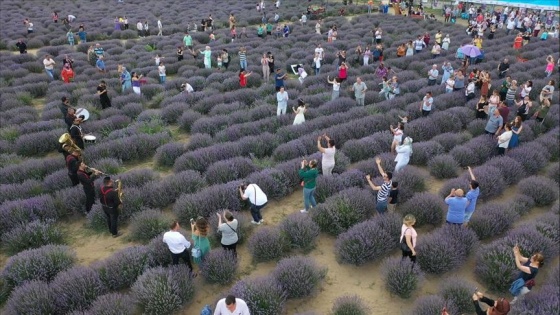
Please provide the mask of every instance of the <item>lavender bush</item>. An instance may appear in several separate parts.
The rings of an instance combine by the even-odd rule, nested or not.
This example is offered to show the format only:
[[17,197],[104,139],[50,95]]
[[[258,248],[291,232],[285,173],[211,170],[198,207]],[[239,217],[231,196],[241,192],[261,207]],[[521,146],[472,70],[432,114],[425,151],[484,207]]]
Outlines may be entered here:
[[323,203],[311,210],[313,221],[319,226],[322,231],[335,235],[337,235],[347,230],[352,226],[367,219],[373,209],[374,201],[373,195],[367,190],[356,188],[350,188],[340,192],[334,196],[330,197]]
[[268,168],[261,171],[253,173],[247,177],[246,181],[250,183],[254,183],[258,185],[263,191],[269,199],[278,199],[287,196],[291,192],[290,189],[289,178],[282,171],[271,168]]
[[380,227],[380,220],[377,216],[376,218],[357,224],[338,236],[335,245],[335,251],[338,262],[347,263],[355,265],[361,265],[365,263],[379,258],[395,248],[398,242],[398,238],[393,238],[390,230]]
[[389,258],[384,261],[382,267],[383,280],[388,291],[402,298],[409,298],[419,285],[423,277],[423,273],[419,270],[421,269],[408,259],[403,259],[399,257],[392,258]]
[[215,215],[216,210],[225,208],[230,210],[237,211],[241,209],[241,201],[238,194],[238,187],[241,182],[231,182],[224,184],[211,186],[203,189],[198,192],[191,194],[185,194],[177,199],[173,208],[173,211],[177,217],[182,222],[188,222],[192,218],[196,218],[197,216],[210,217],[211,215]]
[[158,208],[163,208],[168,206],[175,201],[181,194],[188,193],[193,193],[207,186],[206,182],[200,173],[192,170],[189,170],[177,173],[164,177],[161,181],[155,182],[147,183],[145,187],[150,187],[151,189],[144,198],[144,202],[151,207]]
[[148,209],[134,214],[131,219],[129,227],[129,236],[131,239],[145,244],[155,237],[168,229],[170,219],[159,210]]
[[513,224],[518,218],[518,214],[508,205],[493,203],[488,203],[477,207],[476,211],[469,221],[469,228],[473,230],[481,241],[488,238],[499,235],[510,229]]
[[292,213],[285,218],[281,223],[280,226],[281,231],[288,237],[291,247],[301,249],[307,252],[315,247],[316,240],[320,232],[319,226],[314,222],[310,216],[303,216],[298,213]]
[[12,293],[5,307],[6,314],[11,315],[28,314],[32,315],[55,314],[57,310],[53,302],[55,297],[53,292],[47,283],[35,280],[24,283],[15,289]]
[[524,195],[520,194],[520,195],[515,196],[511,202],[510,203],[510,208],[515,211],[518,215],[524,215],[530,211],[532,207],[534,207],[535,203],[533,199],[531,197]]
[[287,298],[302,298],[310,295],[317,290],[323,279],[325,278],[327,270],[318,266],[313,259],[301,256],[296,256],[288,258],[282,259],[277,265],[272,273],[272,277],[276,279],[282,287],[286,293]]
[[417,193],[405,203],[398,206],[398,212],[404,215],[409,214],[413,214],[416,218],[416,226],[419,227],[428,224],[438,226],[443,222],[444,215],[444,211],[446,208],[442,198],[430,193],[423,192],[421,193]]
[[281,285],[273,278],[269,276],[256,278],[238,281],[231,289],[229,293],[244,300],[247,304],[251,313],[259,315],[272,314],[281,314],[285,308],[286,294]]
[[40,195],[40,196],[29,198],[30,199],[8,201],[0,205],[0,234],[3,234],[9,231],[13,228],[26,223],[38,220],[43,221],[54,220],[58,219],[61,215],[55,205],[54,199],[49,195]]
[[428,167],[430,174],[436,178],[440,179],[444,179],[456,177],[459,169],[459,165],[452,156],[448,154],[440,155],[434,157],[428,161]]
[[469,254],[478,244],[478,240],[475,233],[471,230],[461,226],[456,226],[446,225],[420,238],[416,247],[417,255],[417,262],[423,271],[433,274],[440,274],[454,269],[461,265]]
[[25,250],[10,258],[1,274],[11,288],[18,286],[25,282],[30,280],[49,281],[53,280],[58,273],[66,270],[72,267],[76,261],[75,253],[68,246],[58,245],[46,245],[41,248]]
[[547,177],[555,181],[555,182],[560,184],[560,164],[556,164],[558,163],[551,165],[547,171]]
[[560,287],[551,285],[545,285],[534,292],[532,291],[526,295],[513,305],[509,314],[515,315],[528,314],[554,314],[560,312],[560,300],[559,295]]
[[98,273],[102,283],[111,291],[116,291],[129,288],[143,272],[153,264],[150,254],[147,248],[143,246],[134,246],[132,247],[128,247],[115,253],[111,256],[103,261],[95,265],[95,269]]
[[13,255],[24,250],[38,248],[44,245],[51,244],[64,245],[66,242],[63,232],[51,221],[44,222],[38,221],[34,221],[27,224],[23,224],[12,229],[2,236],[2,242],[8,254]]
[[523,179],[519,182],[518,187],[519,192],[532,198],[537,206],[546,206],[551,204],[558,199],[559,192],[558,185],[555,181],[550,179],[543,176],[531,176]]
[[399,184],[399,194],[398,199],[401,204],[409,200],[415,193],[424,191],[426,188],[425,177],[425,173],[421,169],[414,166],[408,165],[403,170],[403,171],[393,175],[393,181],[397,181]]
[[127,294],[117,293],[110,293],[103,295],[99,296],[91,305],[91,306],[87,312],[96,315],[121,315],[134,314],[135,309],[135,305],[133,300],[131,296]]
[[57,309],[57,313],[68,313],[74,311],[85,311],[98,296],[107,293],[107,289],[102,282],[98,273],[91,268],[79,266],[60,273],[56,277],[51,284],[54,297],[54,303]]
[[416,165],[425,165],[434,157],[443,153],[444,153],[444,149],[438,142],[432,141],[426,141],[424,142],[417,142],[413,144],[413,152],[410,163]]
[[235,157],[235,158],[219,161],[209,166],[205,173],[205,178],[207,182],[211,185],[216,184],[226,183],[233,180],[238,180],[243,179],[256,170],[255,166],[249,158],[241,157]]
[[431,139],[433,141],[437,142],[443,147],[446,152],[449,152],[452,148],[461,144],[462,144],[470,139],[470,135],[467,133],[444,133],[438,135]]
[[288,251],[289,245],[289,239],[283,234],[279,228],[265,226],[255,231],[250,237],[248,241],[248,245],[249,251],[254,261],[259,262],[274,260],[278,259],[285,255]]
[[444,280],[439,290],[439,295],[444,298],[448,302],[456,307],[458,313],[467,313],[471,312],[473,308],[472,304],[472,295],[475,285],[461,278],[457,277],[451,277]]
[[333,315],[365,315],[370,314],[370,309],[362,298],[357,295],[346,295],[337,298],[333,303],[332,312]]
[[[444,306],[450,314],[458,314],[457,308],[449,301],[438,295],[427,295],[419,298],[415,301],[413,309],[410,315],[431,315],[440,314]],[[473,295],[471,294],[469,297]]]
[[528,143],[516,148],[507,154],[509,156],[520,163],[528,174],[535,174],[545,167],[549,160],[549,156],[547,151],[543,151],[541,146],[540,146],[535,143]]
[[234,256],[234,254],[230,251],[219,248],[209,252],[205,257],[200,270],[202,276],[210,283],[217,283],[223,285],[230,283],[235,278],[238,267],[238,260]]
[[521,164],[512,158],[508,156],[499,156],[491,159],[485,163],[486,166],[490,166],[495,167],[500,170],[502,176],[506,185],[511,185],[515,184],[519,181],[526,176],[526,172]]
[[158,267],[146,270],[137,280],[132,287],[132,295],[138,306],[144,314],[150,314],[154,315],[165,314],[172,314],[179,310],[194,297],[194,285],[191,277],[189,268],[185,265],[179,265],[166,268]]

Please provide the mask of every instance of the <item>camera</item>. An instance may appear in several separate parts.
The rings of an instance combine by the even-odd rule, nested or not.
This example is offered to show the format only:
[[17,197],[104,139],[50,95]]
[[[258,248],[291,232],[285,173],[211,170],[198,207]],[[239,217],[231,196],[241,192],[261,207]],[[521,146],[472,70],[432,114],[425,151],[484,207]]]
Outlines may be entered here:
[[192,224],[196,222],[195,221],[192,217],[190,220],[191,225]]

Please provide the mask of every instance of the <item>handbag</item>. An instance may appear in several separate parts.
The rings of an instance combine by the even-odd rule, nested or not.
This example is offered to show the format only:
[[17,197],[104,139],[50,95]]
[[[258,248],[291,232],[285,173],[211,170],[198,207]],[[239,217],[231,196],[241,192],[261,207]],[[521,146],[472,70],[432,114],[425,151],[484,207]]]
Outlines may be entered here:
[[201,251],[201,250],[196,243],[196,241],[194,242],[195,244],[193,248],[192,247],[191,253],[192,257],[196,259],[200,258],[202,254]]
[[408,228],[407,228],[404,233],[401,241],[400,242],[400,247],[403,252],[410,252],[413,250],[411,250],[406,242],[406,235],[405,235]]

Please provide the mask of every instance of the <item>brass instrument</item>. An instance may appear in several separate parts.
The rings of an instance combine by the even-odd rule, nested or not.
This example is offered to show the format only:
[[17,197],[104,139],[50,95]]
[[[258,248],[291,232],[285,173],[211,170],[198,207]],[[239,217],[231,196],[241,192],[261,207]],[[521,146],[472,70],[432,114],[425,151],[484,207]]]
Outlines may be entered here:
[[110,175],[99,170],[89,166],[86,166],[86,171],[89,172],[96,172],[100,174],[105,176],[109,176]]
[[79,151],[81,154],[81,149],[77,146],[71,137],[69,133],[64,133],[64,134],[60,136],[58,141],[61,145],[62,143],[62,148],[69,153],[72,151]]
[[118,179],[115,180],[115,181],[117,185],[116,192],[117,190],[119,200],[121,201],[121,205],[122,203],[123,192],[122,185],[122,181]]

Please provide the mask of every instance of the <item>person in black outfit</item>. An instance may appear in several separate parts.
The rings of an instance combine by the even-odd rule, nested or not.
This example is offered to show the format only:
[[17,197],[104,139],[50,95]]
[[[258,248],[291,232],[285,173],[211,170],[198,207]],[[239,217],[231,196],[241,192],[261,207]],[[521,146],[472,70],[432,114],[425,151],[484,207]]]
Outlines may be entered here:
[[[70,129],[73,124],[75,119],[77,118],[75,114],[75,109],[70,107],[66,109],[67,113],[65,115],[64,119],[67,126],[67,130],[69,134],[70,133]],[[62,109],[61,110],[62,112]]]
[[[65,96],[61,98],[61,103],[59,106],[59,108],[66,122],[66,118],[68,114],[68,109],[71,108],[73,108],[71,107],[69,99]],[[68,128],[68,130],[73,121],[73,118]],[[68,123],[67,124],[68,126]]]
[[82,184],[84,192],[86,196],[86,201],[85,210],[86,214],[90,212],[92,207],[95,202],[95,198],[94,181],[96,177],[100,174],[98,171],[92,172],[87,172],[85,163],[81,162],[78,169],[77,174],[80,183]]
[[504,78],[509,70],[510,65],[508,60],[506,57],[498,66],[498,77],[500,78]]
[[102,108],[103,109],[107,109],[105,108],[111,107],[111,102],[108,96],[107,91],[106,82],[102,80],[98,86],[97,89],[97,94],[99,95]]
[[68,171],[68,175],[71,180],[73,186],[75,186],[79,184],[80,183],[77,172],[78,172],[80,163],[82,163],[81,156],[81,151],[77,150],[71,150],[69,155],[66,156],[65,161],[66,159],[66,164]]
[[84,135],[82,128],[80,125],[83,119],[76,117],[75,116],[72,126],[70,127],[69,132],[74,142],[81,150],[85,149],[83,137]]
[[103,185],[101,188],[100,201],[103,210],[106,216],[109,230],[113,237],[117,237],[121,235],[118,232],[118,221],[119,209],[122,205],[121,201],[118,195],[118,192],[114,189],[113,184],[114,184],[111,178],[107,176],[103,181]]
[[27,52],[27,46],[25,42],[21,39],[16,43],[16,46],[19,50],[20,54],[26,54]]
[[[508,300],[501,298],[495,301],[491,299],[484,296],[483,293],[477,291],[472,295],[473,302],[475,309],[476,315],[485,315],[489,314],[494,315],[505,315],[509,313],[510,309],[510,304]],[[486,310],[482,310],[480,306],[479,301],[485,303],[490,307]]]

